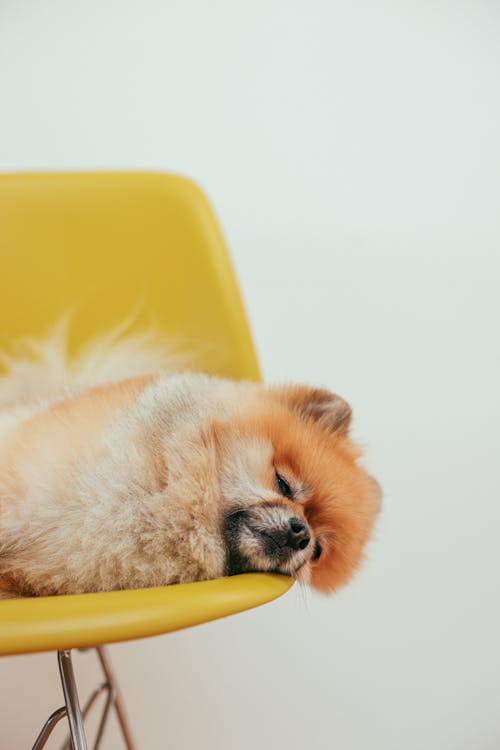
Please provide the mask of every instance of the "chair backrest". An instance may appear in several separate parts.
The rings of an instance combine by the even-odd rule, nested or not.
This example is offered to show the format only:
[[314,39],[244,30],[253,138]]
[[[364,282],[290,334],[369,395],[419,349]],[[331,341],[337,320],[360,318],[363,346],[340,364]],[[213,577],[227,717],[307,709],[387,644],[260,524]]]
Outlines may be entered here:
[[184,348],[196,350],[198,369],[238,379],[259,379],[259,369],[238,289],[223,239],[212,211],[203,194],[194,184],[180,177],[157,173],[20,173],[0,175],[0,349],[16,336],[40,336],[66,312],[72,311],[70,349],[74,349],[91,336],[118,324],[134,311],[139,313],[131,329],[144,327],[145,317],[155,323],[166,336],[181,340]]

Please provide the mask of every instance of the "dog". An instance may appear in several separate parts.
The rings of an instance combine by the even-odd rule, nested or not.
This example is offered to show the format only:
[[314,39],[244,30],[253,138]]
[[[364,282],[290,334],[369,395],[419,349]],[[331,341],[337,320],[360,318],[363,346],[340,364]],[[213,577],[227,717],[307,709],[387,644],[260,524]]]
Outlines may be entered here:
[[144,334],[121,338],[113,335],[93,341],[73,362],[67,358],[65,339],[60,325],[46,340],[27,342],[28,355],[2,357],[6,372],[0,379],[0,598],[69,594],[148,587],[210,579],[252,571],[267,571],[289,575],[319,591],[329,593],[347,582],[358,567],[380,506],[380,487],[359,463],[360,452],[349,436],[351,409],[343,399],[328,390],[300,385],[270,386],[175,370],[175,359],[163,355]]

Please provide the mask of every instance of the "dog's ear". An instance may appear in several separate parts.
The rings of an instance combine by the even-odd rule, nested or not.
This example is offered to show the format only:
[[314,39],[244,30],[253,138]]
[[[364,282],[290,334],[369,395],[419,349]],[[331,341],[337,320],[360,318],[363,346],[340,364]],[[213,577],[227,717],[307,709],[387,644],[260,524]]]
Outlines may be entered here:
[[289,407],[303,416],[317,422],[326,430],[332,433],[347,435],[352,417],[352,412],[348,403],[339,396],[325,389],[313,388],[305,386],[289,386],[275,389],[276,394],[282,402],[286,403]]

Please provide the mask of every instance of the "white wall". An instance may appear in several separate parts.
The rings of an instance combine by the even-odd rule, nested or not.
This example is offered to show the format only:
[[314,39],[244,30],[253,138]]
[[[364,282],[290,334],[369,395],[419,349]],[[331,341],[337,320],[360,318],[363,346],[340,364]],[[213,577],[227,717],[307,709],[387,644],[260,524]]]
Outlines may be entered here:
[[[0,6],[0,169],[150,167],[191,175],[205,187],[216,206],[231,247],[267,379],[306,380],[327,385],[350,399],[356,411],[355,431],[366,446],[369,466],[385,486],[385,508],[363,572],[353,585],[329,601],[294,589],[286,598],[254,612],[178,634],[112,648],[142,750],[161,748],[366,750],[492,750],[500,744],[499,684],[500,662],[498,439],[500,172],[500,13],[498,4],[485,0],[399,2],[162,0],[3,1]],[[27,748],[47,711],[60,702],[55,661],[44,655],[0,661],[1,749]],[[84,684],[91,684],[90,655],[77,658]],[[120,747],[110,733],[108,747]]]

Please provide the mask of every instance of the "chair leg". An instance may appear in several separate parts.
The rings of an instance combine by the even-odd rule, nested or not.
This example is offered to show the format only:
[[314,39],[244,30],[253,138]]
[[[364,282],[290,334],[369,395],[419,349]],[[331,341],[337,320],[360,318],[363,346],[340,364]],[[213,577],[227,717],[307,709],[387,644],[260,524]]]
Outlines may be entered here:
[[70,729],[71,738],[73,746],[73,750],[88,750],[79,703],[71,658],[71,653],[68,649],[64,651],[58,651],[58,662]]
[[[107,693],[105,703],[102,712],[94,742],[93,750],[97,750],[100,746],[103,734],[111,707],[114,706],[118,722],[126,750],[137,750],[128,721],[116,678],[113,672],[107,652],[106,647],[96,647],[97,655],[99,659],[105,680],[102,684],[98,685],[90,696],[81,713],[84,720],[98,698],[103,692]],[[71,737],[61,746],[61,750],[72,750]],[[88,649],[81,649],[85,651]]]
[[[97,734],[94,743],[93,750],[98,750],[106,722],[108,713],[113,701],[113,692],[111,686],[106,682],[96,687],[85,704],[81,711],[83,722],[101,694],[105,692],[107,694],[104,709],[102,712]],[[59,750],[72,750],[72,743],[71,736],[69,736]]]
[[[125,710],[117,680],[113,672],[106,649],[102,646],[96,648],[99,660],[108,685],[111,687],[112,698],[120,728],[127,750],[137,750],[133,740],[131,730]],[[103,725],[99,732],[102,733]]]
[[51,713],[51,715],[47,720],[36,740],[32,750],[42,750],[44,747],[50,735],[57,724],[63,717],[67,715],[66,707],[64,706]]
[[65,702],[65,706],[53,712],[42,729],[34,745],[32,750],[42,750],[54,728],[63,716],[67,715],[70,729],[70,736],[64,743],[61,750],[88,750],[83,721],[101,694],[106,692],[106,699],[99,723],[93,749],[98,750],[111,707],[114,706],[122,736],[127,750],[137,750],[134,742],[119,690],[117,681],[112,669],[105,647],[96,647],[97,653],[105,679],[103,683],[97,686],[90,696],[82,711],[80,708],[71,658],[71,651],[58,651],[58,661]]

